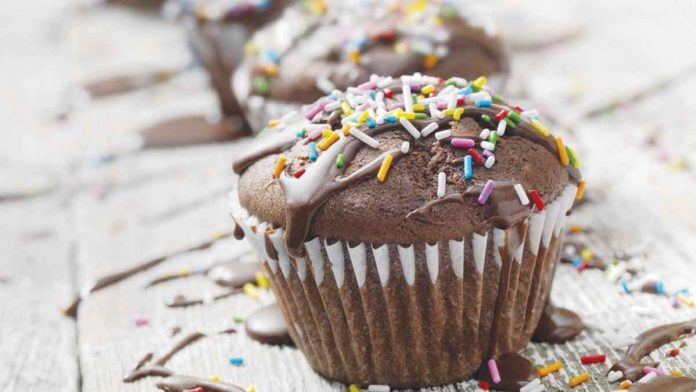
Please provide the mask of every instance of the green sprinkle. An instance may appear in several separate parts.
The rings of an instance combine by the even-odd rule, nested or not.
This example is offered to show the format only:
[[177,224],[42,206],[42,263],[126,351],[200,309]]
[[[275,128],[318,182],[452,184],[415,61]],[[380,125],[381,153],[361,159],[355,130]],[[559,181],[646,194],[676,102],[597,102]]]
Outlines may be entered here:
[[498,103],[502,103],[504,99],[503,98],[501,95],[495,94],[491,96],[493,97],[492,98],[493,102]]
[[244,318],[240,316],[235,316],[234,315],[233,320],[236,324],[240,324],[244,322]]
[[426,113],[415,113],[415,115],[414,119],[418,120],[422,120],[427,119],[427,117]]
[[485,114],[481,115],[482,120],[490,124],[494,124],[493,123],[490,116]]
[[469,82],[468,86],[475,92],[477,92],[481,90],[481,88],[480,87],[475,85],[472,80],[472,82]]
[[520,113],[516,111],[512,110],[510,110],[508,115],[509,116],[505,117],[510,119],[516,123],[520,121],[521,119]]
[[412,101],[415,105],[418,101],[418,96],[414,93],[412,93]]
[[343,153],[340,153],[337,158],[336,161],[336,167],[339,168],[339,169],[344,167],[345,163],[345,157]]
[[575,166],[577,163],[577,159],[574,154],[572,150],[567,146],[565,146],[565,149],[569,158],[570,164],[575,167]]
[[447,78],[446,85],[449,85],[456,86],[456,82],[454,78],[452,77],[448,79]]
[[489,138],[489,142],[493,144],[496,144],[498,140],[498,135],[497,131],[492,131],[490,134]]
[[269,80],[262,76],[258,76],[254,78],[254,87],[257,92],[264,95],[268,94],[270,90],[270,86],[268,81]]
[[[505,118],[506,124],[507,122],[508,127],[514,128],[516,127],[516,123],[509,118],[511,116],[507,115],[509,116]],[[511,113],[512,115],[512,112]]]

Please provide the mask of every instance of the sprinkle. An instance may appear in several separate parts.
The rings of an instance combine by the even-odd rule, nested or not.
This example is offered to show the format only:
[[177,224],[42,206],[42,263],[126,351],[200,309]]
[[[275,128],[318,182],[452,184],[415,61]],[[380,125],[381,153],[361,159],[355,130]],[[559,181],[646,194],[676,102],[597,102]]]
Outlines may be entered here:
[[495,157],[496,156],[492,155],[488,157],[485,162],[484,165],[485,168],[490,169],[495,163]]
[[430,115],[436,118],[444,118],[445,115],[440,111],[437,109],[437,105],[434,103],[430,103],[429,106]]
[[317,144],[314,142],[310,142],[308,146],[309,147],[309,151],[308,156],[310,161],[316,161],[318,157]]
[[373,148],[378,148],[379,146],[379,142],[375,139],[363,132],[354,127],[350,129],[349,133],[356,138],[369,146]]
[[376,126],[376,122],[374,118],[370,117],[368,117],[368,119],[366,121],[368,128],[375,128]]
[[556,136],[555,141],[557,147],[559,159],[563,165],[567,165],[570,163],[568,154],[564,144],[561,137],[557,137]]
[[268,94],[270,90],[270,86],[267,78],[266,78],[262,76],[257,76],[256,78],[255,76],[253,83],[254,83],[254,87],[257,92],[263,95],[264,95]]
[[530,392],[535,391],[538,387],[542,385],[540,380],[539,378],[535,378],[535,379],[520,388],[520,392]]
[[619,385],[619,389],[621,390],[625,390],[631,387],[634,384],[629,380],[625,380]]
[[475,106],[478,107],[491,107],[492,105],[492,101],[490,100],[476,100],[475,102]]
[[255,300],[259,300],[259,296],[257,288],[251,283],[246,283],[243,287],[243,291],[246,295]]
[[244,322],[244,318],[239,316],[233,316],[233,320],[236,324],[240,324]]
[[488,139],[489,142],[495,145],[496,143],[497,145],[498,137],[499,136],[497,132],[497,131],[492,131]]
[[480,89],[487,84],[487,78],[484,76],[480,76],[480,77],[473,81],[472,84],[475,88]]
[[385,89],[384,92],[385,97],[391,99],[393,98],[393,90],[389,89]]
[[471,139],[465,138],[452,138],[450,142],[453,147],[458,148],[470,148],[475,146],[475,141]]
[[677,294],[676,297],[678,301],[689,307],[694,307],[695,305],[694,301],[688,297],[682,294]]
[[530,201],[521,184],[516,184],[513,188],[515,191],[521,204],[524,205],[528,205]]
[[140,317],[136,317],[134,320],[135,325],[139,327],[144,326],[149,324],[149,320],[145,318]]
[[500,121],[498,124],[496,131],[497,132],[499,136],[504,136],[507,126],[507,122],[503,121]]
[[451,136],[451,130],[449,129],[447,130],[440,131],[436,133],[435,134],[435,139],[439,141],[447,138]]
[[301,129],[296,132],[296,136],[299,138],[304,138],[306,134],[306,129]]
[[317,144],[317,148],[320,150],[324,151],[326,150],[337,141],[339,140],[339,135],[332,131],[328,131],[331,133],[326,133],[323,139]]
[[343,168],[345,164],[345,155],[341,153],[337,156],[335,164],[338,169]]
[[490,116],[486,114],[482,114],[484,115],[481,115],[482,120],[490,124],[494,124],[493,123]]
[[480,139],[486,140],[490,136],[491,132],[488,128],[484,128],[479,135]]
[[547,137],[550,135],[550,131],[539,121],[535,119],[532,119],[530,123],[533,128],[540,134],[545,137]]
[[435,86],[431,84],[428,84],[421,89],[421,93],[425,95],[428,95],[434,91],[435,91]]
[[183,392],[204,392],[202,388],[203,387],[195,387],[197,388],[189,389],[188,389]]
[[569,384],[571,387],[575,387],[589,380],[590,376],[589,377],[589,373],[585,372],[570,379]]
[[538,373],[540,377],[544,377],[552,373],[554,373],[558,371],[563,368],[563,364],[560,362],[555,362],[548,365],[538,369]]
[[489,390],[490,388],[490,384],[487,382],[483,380],[481,380],[478,382],[479,388],[480,388],[484,390]]
[[439,60],[438,56],[434,54],[429,54],[424,57],[424,61],[423,64],[425,69],[430,69],[436,66]]
[[581,363],[585,365],[603,363],[606,361],[606,356],[603,354],[597,354],[595,355],[585,355],[580,357]]
[[471,147],[468,151],[467,149],[467,154],[472,157],[475,162],[480,165],[483,164],[483,159],[481,155],[476,149],[472,148]]
[[362,123],[366,121],[369,116],[369,112],[367,111],[363,111],[358,118],[358,121]]
[[671,350],[669,354],[670,357],[675,357],[679,355],[680,351],[678,348],[675,348]]
[[444,197],[446,193],[446,173],[442,172],[439,172],[437,178],[437,196],[440,198]]
[[455,109],[457,105],[457,95],[454,93],[453,93],[449,95],[447,106],[448,109]]
[[577,190],[575,199],[577,200],[581,200],[583,198],[586,185],[586,184],[585,180],[581,180],[578,184],[578,188]]
[[575,168],[579,168],[580,164],[574,151],[571,147],[566,145],[565,147],[566,153],[568,156],[570,164]]
[[509,112],[506,118],[511,120],[515,123],[518,123],[522,119],[519,113],[513,110]]
[[466,79],[459,77],[452,77],[448,79],[447,78],[446,84],[449,85],[453,85],[459,87],[465,86],[469,83]]
[[411,95],[411,89],[409,85],[407,84],[403,84],[402,89],[404,100],[404,110],[407,112],[413,112],[413,106],[412,108],[413,103],[411,99],[409,98]]
[[496,361],[492,357],[487,363],[489,372],[491,376],[491,378],[494,384],[497,384],[501,382],[501,379],[498,367]]
[[501,121],[507,117],[508,116],[508,112],[504,110],[502,110],[498,112],[494,117],[496,121]]
[[355,384],[351,384],[349,387],[349,392],[360,392],[360,390]]
[[617,381],[624,377],[624,375],[622,371],[609,371],[608,375],[607,376],[607,381],[610,383],[616,382]]
[[545,207],[543,200],[540,196],[536,190],[530,190],[529,195],[532,199],[538,211],[543,211]]
[[273,176],[274,178],[278,178],[283,170],[285,166],[287,159],[285,156],[280,156],[277,161],[273,171]]
[[495,144],[492,143],[487,141],[482,141],[480,144],[481,148],[486,149],[484,150],[494,151],[495,149]]
[[391,154],[387,154],[384,159],[378,172],[377,176],[377,180],[380,182],[384,182],[385,179],[390,167],[393,160],[393,156]]
[[510,119],[511,118],[506,118],[504,121],[506,122],[506,126],[510,127],[511,128],[516,128],[516,126],[515,122]]
[[648,372],[648,373],[638,380],[637,383],[642,384],[647,383],[651,381],[656,378],[657,378],[658,374],[655,372]]
[[482,205],[486,203],[492,192],[495,187],[495,182],[492,180],[488,180],[483,189],[478,199],[478,203]]
[[463,164],[464,178],[467,180],[471,180],[473,177],[473,170],[472,159],[471,155],[468,155],[464,157]]
[[648,374],[652,372],[656,373],[657,376],[666,376],[666,372],[661,369],[649,366],[645,366],[643,369],[643,373],[647,375]]
[[422,137],[426,137],[428,136],[437,129],[438,129],[439,125],[437,122],[432,122],[423,128],[420,132]]
[[410,143],[407,141],[403,141],[401,147],[401,152],[405,154],[409,152],[410,147]]
[[230,357],[229,360],[229,364],[235,366],[242,366],[244,363],[244,359],[241,357]]
[[674,377],[682,377],[683,375],[683,373],[682,372],[678,370],[675,370],[671,372],[671,376]]
[[215,382],[220,382],[221,378],[219,376],[215,375],[209,377],[209,380]]
[[425,105],[421,104],[413,104],[413,110],[416,112],[421,112],[425,110]]
[[391,390],[389,386],[387,385],[382,385],[372,384],[374,385],[369,385],[368,390],[370,392],[390,392]]
[[[256,392],[255,386],[251,385],[247,388],[246,392]],[[201,392],[203,392],[202,390]]]
[[352,114],[353,112],[352,108],[350,106],[347,101],[342,101],[341,104],[342,111],[345,116],[348,116]]
[[263,272],[259,271],[255,273],[255,277],[256,285],[261,288],[264,289],[268,289],[270,286],[269,282],[267,278]]
[[420,133],[410,121],[405,117],[400,117],[399,121],[402,125],[415,139],[419,139],[421,135]]
[[347,56],[350,61],[356,64],[359,63],[360,59],[360,52],[357,50],[350,50],[349,52],[348,50]]

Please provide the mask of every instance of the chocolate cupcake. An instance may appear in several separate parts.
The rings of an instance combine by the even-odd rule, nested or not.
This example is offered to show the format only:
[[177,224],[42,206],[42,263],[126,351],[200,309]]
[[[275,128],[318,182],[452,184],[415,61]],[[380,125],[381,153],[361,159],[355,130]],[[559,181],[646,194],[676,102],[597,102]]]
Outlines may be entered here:
[[401,388],[433,386],[464,380],[478,369],[483,360],[519,350],[528,343],[544,307],[562,241],[565,216],[584,187],[573,150],[552,136],[533,111],[511,106],[489,91],[484,77],[471,82],[459,77],[443,79],[417,74],[395,78],[373,77],[362,85],[321,98],[300,115],[290,113],[265,130],[255,146],[233,164],[240,177],[238,187],[231,195],[232,216],[261,259],[295,342],[315,370],[327,378],[360,385],[383,384]]
[[368,0],[357,2],[330,0],[311,7],[301,3],[289,8],[282,17],[257,32],[248,46],[247,53],[233,80],[233,91],[244,107],[249,122],[254,129],[261,129],[270,120],[312,102],[335,89],[343,90],[366,81],[370,75],[397,75],[424,72],[436,76],[461,75],[468,78],[486,74],[499,91],[509,67],[504,46],[490,22],[476,12],[471,2],[461,1],[417,1],[409,2]]

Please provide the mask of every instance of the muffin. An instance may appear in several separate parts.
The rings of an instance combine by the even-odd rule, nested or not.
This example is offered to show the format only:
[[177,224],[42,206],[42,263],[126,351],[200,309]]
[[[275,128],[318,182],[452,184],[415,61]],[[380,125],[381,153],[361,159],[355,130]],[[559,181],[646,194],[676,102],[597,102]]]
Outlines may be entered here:
[[496,31],[488,20],[477,13],[472,2],[462,0],[442,1],[433,0],[404,2],[371,0],[356,2],[329,0],[312,7],[298,5],[288,8],[282,17],[257,32],[248,46],[244,60],[235,73],[233,80],[233,91],[244,107],[247,118],[254,129],[260,129],[271,119],[312,102],[336,89],[342,90],[366,81],[371,74],[396,75],[424,72],[436,76],[461,75],[468,78],[485,75],[491,80],[491,85],[499,89],[502,85],[508,70],[506,51]]
[[552,136],[534,111],[508,105],[489,90],[483,77],[470,82],[460,77],[444,79],[416,74],[398,78],[373,76],[359,86],[321,98],[300,114],[288,114],[265,129],[252,147],[234,163],[234,171],[240,175],[237,189],[230,194],[232,216],[259,256],[296,343],[316,371],[327,378],[360,385],[385,384],[402,389],[446,384],[467,379],[488,358],[520,350],[528,343],[544,307],[561,246],[565,216],[584,189],[574,151]]

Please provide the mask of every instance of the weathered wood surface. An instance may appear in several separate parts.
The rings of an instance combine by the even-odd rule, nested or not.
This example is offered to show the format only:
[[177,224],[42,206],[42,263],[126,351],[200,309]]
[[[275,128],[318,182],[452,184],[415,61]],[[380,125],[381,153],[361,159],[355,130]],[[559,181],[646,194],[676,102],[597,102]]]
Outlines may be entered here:
[[[49,6],[29,1],[0,5],[4,29],[15,38],[13,56],[1,64],[7,116],[9,128],[0,133],[0,162],[8,162],[0,192],[24,195],[49,192],[32,198],[0,203],[0,276],[9,276],[9,283],[0,283],[0,390],[153,391],[156,378],[125,385],[121,380],[146,352],[165,352],[178,339],[170,337],[171,327],[208,333],[236,325],[241,333],[204,339],[174,357],[168,366],[180,373],[205,377],[217,375],[229,383],[255,386],[257,391],[340,391],[346,387],[329,383],[313,373],[298,350],[263,346],[248,339],[234,320],[273,300],[268,292],[257,302],[243,295],[188,309],[168,309],[163,303],[178,293],[199,298],[222,290],[201,277],[173,281],[147,290],[143,287],[152,278],[184,268],[196,268],[246,252],[246,245],[229,238],[209,249],[178,256],[144,273],[96,294],[83,303],[76,323],[59,316],[58,308],[67,304],[76,288],[102,275],[201,242],[232,229],[227,213],[225,193],[236,182],[228,168],[233,155],[248,143],[132,153],[134,131],[154,121],[178,114],[214,111],[215,102],[200,71],[188,70],[167,84],[87,103],[76,93],[65,94],[83,81],[143,67],[185,67],[190,60],[178,28],[170,23],[118,9],[69,4]],[[696,291],[696,258],[693,254],[695,178],[688,162],[694,162],[696,141],[692,116],[696,78],[692,20],[696,13],[693,2],[574,1],[561,8],[548,0],[518,1],[500,0],[493,3],[500,20],[516,20],[504,29],[514,40],[510,93],[531,102],[566,128],[565,138],[578,148],[589,183],[588,195],[593,201],[575,212],[570,221],[594,228],[587,236],[595,253],[641,248],[646,251],[644,268],[664,280],[669,290],[686,286]],[[579,273],[563,264],[558,269],[552,295],[558,304],[581,312],[590,328],[575,341],[562,345],[530,344],[524,352],[538,365],[561,359],[567,368],[545,379],[548,387],[566,391],[569,377],[588,369],[594,379],[576,391],[609,391],[602,375],[636,334],[657,324],[696,317],[694,308],[672,309],[667,299],[647,294],[624,295],[596,269]],[[696,377],[696,344],[691,344],[680,357],[662,363]],[[577,356],[592,352],[608,353],[607,365],[579,366]],[[41,30],[29,35],[19,14],[43,21]],[[463,384],[435,390],[440,391],[470,391],[476,388]],[[244,356],[244,367],[229,366],[228,357]],[[601,110],[634,96],[639,98],[612,111]],[[136,327],[135,318],[147,319],[150,324]],[[519,16],[524,6],[532,8],[529,16]],[[54,114],[64,114],[65,121],[53,121]],[[543,8],[553,13],[534,17]],[[664,349],[652,355],[664,359]]]

